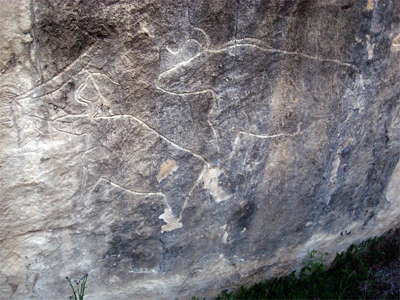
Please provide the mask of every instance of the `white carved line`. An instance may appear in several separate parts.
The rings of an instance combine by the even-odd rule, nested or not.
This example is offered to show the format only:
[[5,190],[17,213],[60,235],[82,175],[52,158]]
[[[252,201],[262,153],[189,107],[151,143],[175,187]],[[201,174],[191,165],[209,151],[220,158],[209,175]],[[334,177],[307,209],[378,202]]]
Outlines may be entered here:
[[89,115],[87,114],[67,114],[53,118],[47,118],[31,114],[27,114],[27,116],[40,119],[45,121],[52,122],[61,122],[59,121],[65,118],[89,118]]
[[209,167],[208,165],[204,165],[203,168],[188,194],[186,196],[178,219],[181,223],[182,219],[183,213],[187,206],[189,199],[191,196],[194,190],[200,183],[201,182],[206,171]]
[[[70,115],[70,114],[58,117],[53,119],[51,118],[46,118],[31,114],[27,114],[27,116],[35,118],[52,123],[60,123],[59,119],[60,120],[67,117],[73,117],[80,118],[84,116],[85,117],[90,117],[87,115]],[[68,134],[76,136],[82,136],[88,134],[83,132],[81,133],[76,133],[65,130],[58,128],[53,124],[51,124],[51,128],[52,128],[59,132]],[[33,128],[37,131],[42,135],[49,135],[43,133],[36,128]]]
[[68,134],[76,136],[83,136],[87,134],[88,133],[81,132],[83,133],[76,133],[65,130],[60,129],[56,127],[52,126],[56,131],[60,131],[59,132]]
[[161,192],[149,192],[137,191],[129,189],[126,188],[114,182],[109,179],[102,177],[100,177],[98,181],[95,185],[96,187],[99,183],[104,182],[105,182],[116,188],[117,188],[126,192],[133,195],[148,196],[158,196],[164,198],[165,198],[165,194],[164,194]]
[[95,120],[100,119],[120,119],[129,118],[134,120],[144,127],[152,132],[171,145],[180,150],[189,153],[203,162],[208,166],[209,162],[202,156],[188,149],[178,145],[147,124],[143,121],[132,115],[112,115],[114,116],[100,117],[96,117],[94,118]]
[[[302,123],[299,123],[297,127],[297,131],[293,133],[281,133],[272,135],[268,135],[258,134],[242,131],[239,131],[238,134],[242,134],[246,135],[251,136],[262,139],[268,139],[282,137],[296,136],[301,134],[301,127]],[[235,141],[236,143],[236,140]]]
[[210,93],[212,96],[214,102],[208,114],[207,121],[207,122],[211,129],[213,133],[213,135],[217,145],[218,151],[220,151],[219,140],[216,130],[212,124],[209,118],[209,114],[214,110],[216,104],[218,107],[218,98],[215,91],[212,89],[208,89],[192,92],[182,92],[178,93],[169,91],[164,89],[159,86],[158,82],[156,82],[154,86],[157,89],[165,93],[172,95],[182,96],[193,95],[197,95],[201,94]]
[[276,52],[288,55],[295,55],[304,57],[310,59],[325,62],[330,62],[334,63],[357,70],[356,66],[349,63],[346,63],[336,59],[327,58],[323,58],[307,54],[300,52],[290,51],[274,48],[262,41],[254,38],[245,38],[241,39],[230,41],[223,45],[222,49],[213,49],[207,50],[212,53],[217,53],[228,50],[228,49],[243,46],[253,47],[259,49],[263,51],[272,52]]
[[81,95],[82,92],[81,91],[87,87],[88,83],[89,76],[88,75],[85,79],[84,83],[81,84],[76,90],[74,94],[74,100],[79,103],[83,105],[88,106],[90,102],[90,101],[86,99],[82,96]]
[[195,59],[200,56],[204,53],[221,53],[226,51],[232,49],[239,47],[250,47],[258,49],[267,52],[285,54],[283,55],[300,56],[309,59],[324,62],[329,62],[337,64],[343,66],[348,67],[357,71],[358,70],[356,66],[352,64],[340,61],[340,60],[328,58],[323,58],[306,54],[304,53],[273,48],[267,45],[263,42],[257,39],[251,38],[246,38],[244,39],[236,39],[224,44],[222,48],[214,49],[206,49],[187,60],[179,63],[170,69],[165,71],[159,75],[158,79],[170,73],[172,73],[179,68],[183,66],[189,65]]
[[103,76],[105,77],[111,82],[116,85],[120,86],[120,83],[116,82],[117,81],[112,80],[110,76],[105,74],[106,73],[94,72],[90,72],[90,74],[99,76]]
[[88,74],[88,78],[89,76],[92,83],[95,88],[95,89],[99,96],[102,101],[102,103],[107,104],[109,104],[109,101],[104,97],[100,91],[100,89],[95,80],[93,76],[89,71]]
[[[209,35],[202,29],[198,27],[193,26],[193,29],[199,31],[201,33],[202,33],[205,38],[206,44],[205,43],[204,48],[208,49],[210,47],[211,43],[211,41]],[[204,46],[200,43],[198,43],[202,46]]]
[[236,135],[235,139],[233,143],[233,149],[230,154],[224,161],[230,160],[233,156],[240,141],[240,137],[241,135],[245,135],[257,138],[264,139],[270,139],[282,137],[290,137],[297,136],[301,134],[302,134],[301,127],[302,123],[299,123],[297,127],[297,128],[296,132],[292,133],[282,133],[271,135],[257,134],[243,131],[239,131]]
[[67,115],[60,116],[53,119],[47,119],[50,121],[57,121],[61,120],[65,118],[89,118],[89,115],[87,114],[65,114]]
[[201,52],[200,52],[189,59],[185,61],[183,61],[177,64],[173,67],[172,68],[167,70],[163,72],[158,76],[158,80],[163,76],[164,76],[170,73],[174,73],[174,71],[180,68],[180,67],[190,65],[190,63],[198,57],[202,55],[204,52],[208,52],[210,50],[205,50]]
[[345,63],[335,59],[324,58],[313,56],[299,52],[295,52],[283,50],[272,48],[267,48],[261,47],[257,45],[251,44],[236,44],[225,48],[224,48],[213,50],[206,50],[207,52],[212,53],[220,53],[228,50],[231,49],[239,47],[252,47],[266,52],[277,53],[281,53],[287,55],[299,56],[313,60],[324,62],[330,62],[357,70],[357,69],[354,65],[347,63]]
[[177,218],[173,215],[171,207],[167,201],[165,193],[159,192],[145,192],[128,189],[114,182],[109,179],[102,177],[100,177],[92,188],[91,192],[93,192],[96,187],[102,182],[105,182],[109,184],[113,187],[124,191],[131,195],[146,196],[154,196],[161,197],[162,201],[165,206],[164,213],[159,216],[159,219],[163,220],[166,224],[161,226],[161,232],[174,231],[172,230],[178,229],[183,227],[181,220]]
[[59,73],[47,81],[40,85],[29,90],[16,98],[16,100],[23,100],[31,98],[36,98],[44,96],[52,93],[63,87],[69,80],[64,80],[66,76],[68,79],[77,74],[89,64],[91,60],[90,56],[94,53],[97,48],[97,43],[95,43],[87,49],[88,50],[81,55],[74,61],[66,67]]
[[175,56],[177,56],[179,53],[179,51],[174,51],[172,50],[167,46],[164,48],[171,54]]

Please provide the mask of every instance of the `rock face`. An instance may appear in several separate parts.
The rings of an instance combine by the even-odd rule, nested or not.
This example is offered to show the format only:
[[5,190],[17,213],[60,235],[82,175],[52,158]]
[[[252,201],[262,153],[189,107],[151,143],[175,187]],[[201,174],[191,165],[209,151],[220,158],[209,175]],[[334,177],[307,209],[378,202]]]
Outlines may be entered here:
[[70,292],[64,276],[78,277],[89,272],[88,300],[170,299],[212,295],[224,288],[284,273],[294,268],[311,249],[332,252],[342,250],[351,243],[383,232],[400,222],[400,71],[400,1],[396,0],[94,0],[24,0],[16,1],[0,0],[0,299],[66,299]]

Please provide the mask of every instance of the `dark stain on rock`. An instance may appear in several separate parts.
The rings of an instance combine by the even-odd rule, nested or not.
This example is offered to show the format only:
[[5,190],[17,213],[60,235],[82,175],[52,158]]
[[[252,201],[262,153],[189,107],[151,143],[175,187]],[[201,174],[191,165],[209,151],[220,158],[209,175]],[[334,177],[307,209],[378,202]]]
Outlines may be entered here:
[[38,46],[42,60],[42,69],[44,73],[44,80],[50,79],[76,59],[96,41],[108,38],[116,35],[116,24],[105,16],[102,12],[102,7],[101,2],[95,1],[56,1],[51,2],[40,0],[34,3],[36,14],[35,19],[34,30],[35,42]]
[[[160,239],[160,235],[162,222],[158,217],[163,211],[163,205],[160,203],[147,203],[143,202],[136,206],[132,207],[128,206],[119,208],[120,213],[116,220],[111,224],[110,229],[112,233],[112,239],[108,245],[108,249],[103,257],[105,267],[116,272],[123,270],[142,272],[143,270],[147,271],[158,267],[161,258],[162,246]],[[120,199],[114,199],[119,202],[127,204],[121,195]]]
[[228,222],[228,226],[233,233],[237,233],[241,231],[246,228],[247,229],[252,221],[252,217],[254,213],[255,209],[255,204],[252,202],[246,202],[242,204],[241,204],[239,208],[233,213]]
[[156,238],[152,238],[148,239],[136,234],[131,234],[129,238],[119,235],[115,235],[110,243],[109,242],[110,247],[105,256],[106,262],[105,267],[112,269],[120,267],[120,263],[129,264],[129,268],[133,270],[148,269],[152,269],[157,267],[160,260],[162,247],[160,241]]

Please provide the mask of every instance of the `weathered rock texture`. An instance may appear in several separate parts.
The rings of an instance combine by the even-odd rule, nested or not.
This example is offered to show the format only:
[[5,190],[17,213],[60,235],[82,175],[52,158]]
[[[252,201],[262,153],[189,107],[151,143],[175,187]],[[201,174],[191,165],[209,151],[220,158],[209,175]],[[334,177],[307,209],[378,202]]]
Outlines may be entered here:
[[382,232],[400,221],[400,72],[400,0],[258,0],[0,0],[0,299],[66,299],[70,291],[64,278],[89,273],[88,300],[169,299],[211,295],[222,288],[284,273],[295,266],[310,249],[334,252],[354,242]]

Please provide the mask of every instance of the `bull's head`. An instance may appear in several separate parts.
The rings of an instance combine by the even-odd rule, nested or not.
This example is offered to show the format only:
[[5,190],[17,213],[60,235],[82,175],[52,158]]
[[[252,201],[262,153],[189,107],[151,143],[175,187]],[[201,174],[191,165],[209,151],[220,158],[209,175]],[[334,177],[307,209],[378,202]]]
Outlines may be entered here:
[[229,149],[233,137],[241,130],[258,133],[268,133],[272,127],[270,123],[270,104],[273,93],[274,82],[278,78],[280,67],[284,53],[269,51],[251,43],[237,43],[233,41],[226,44],[219,49],[214,49],[201,45],[198,52],[191,57],[178,63],[169,69],[160,74],[157,84],[160,89],[168,93],[181,94],[187,94],[205,92],[212,92],[217,100],[211,118],[214,125],[221,134],[221,139],[228,139],[227,144]]

